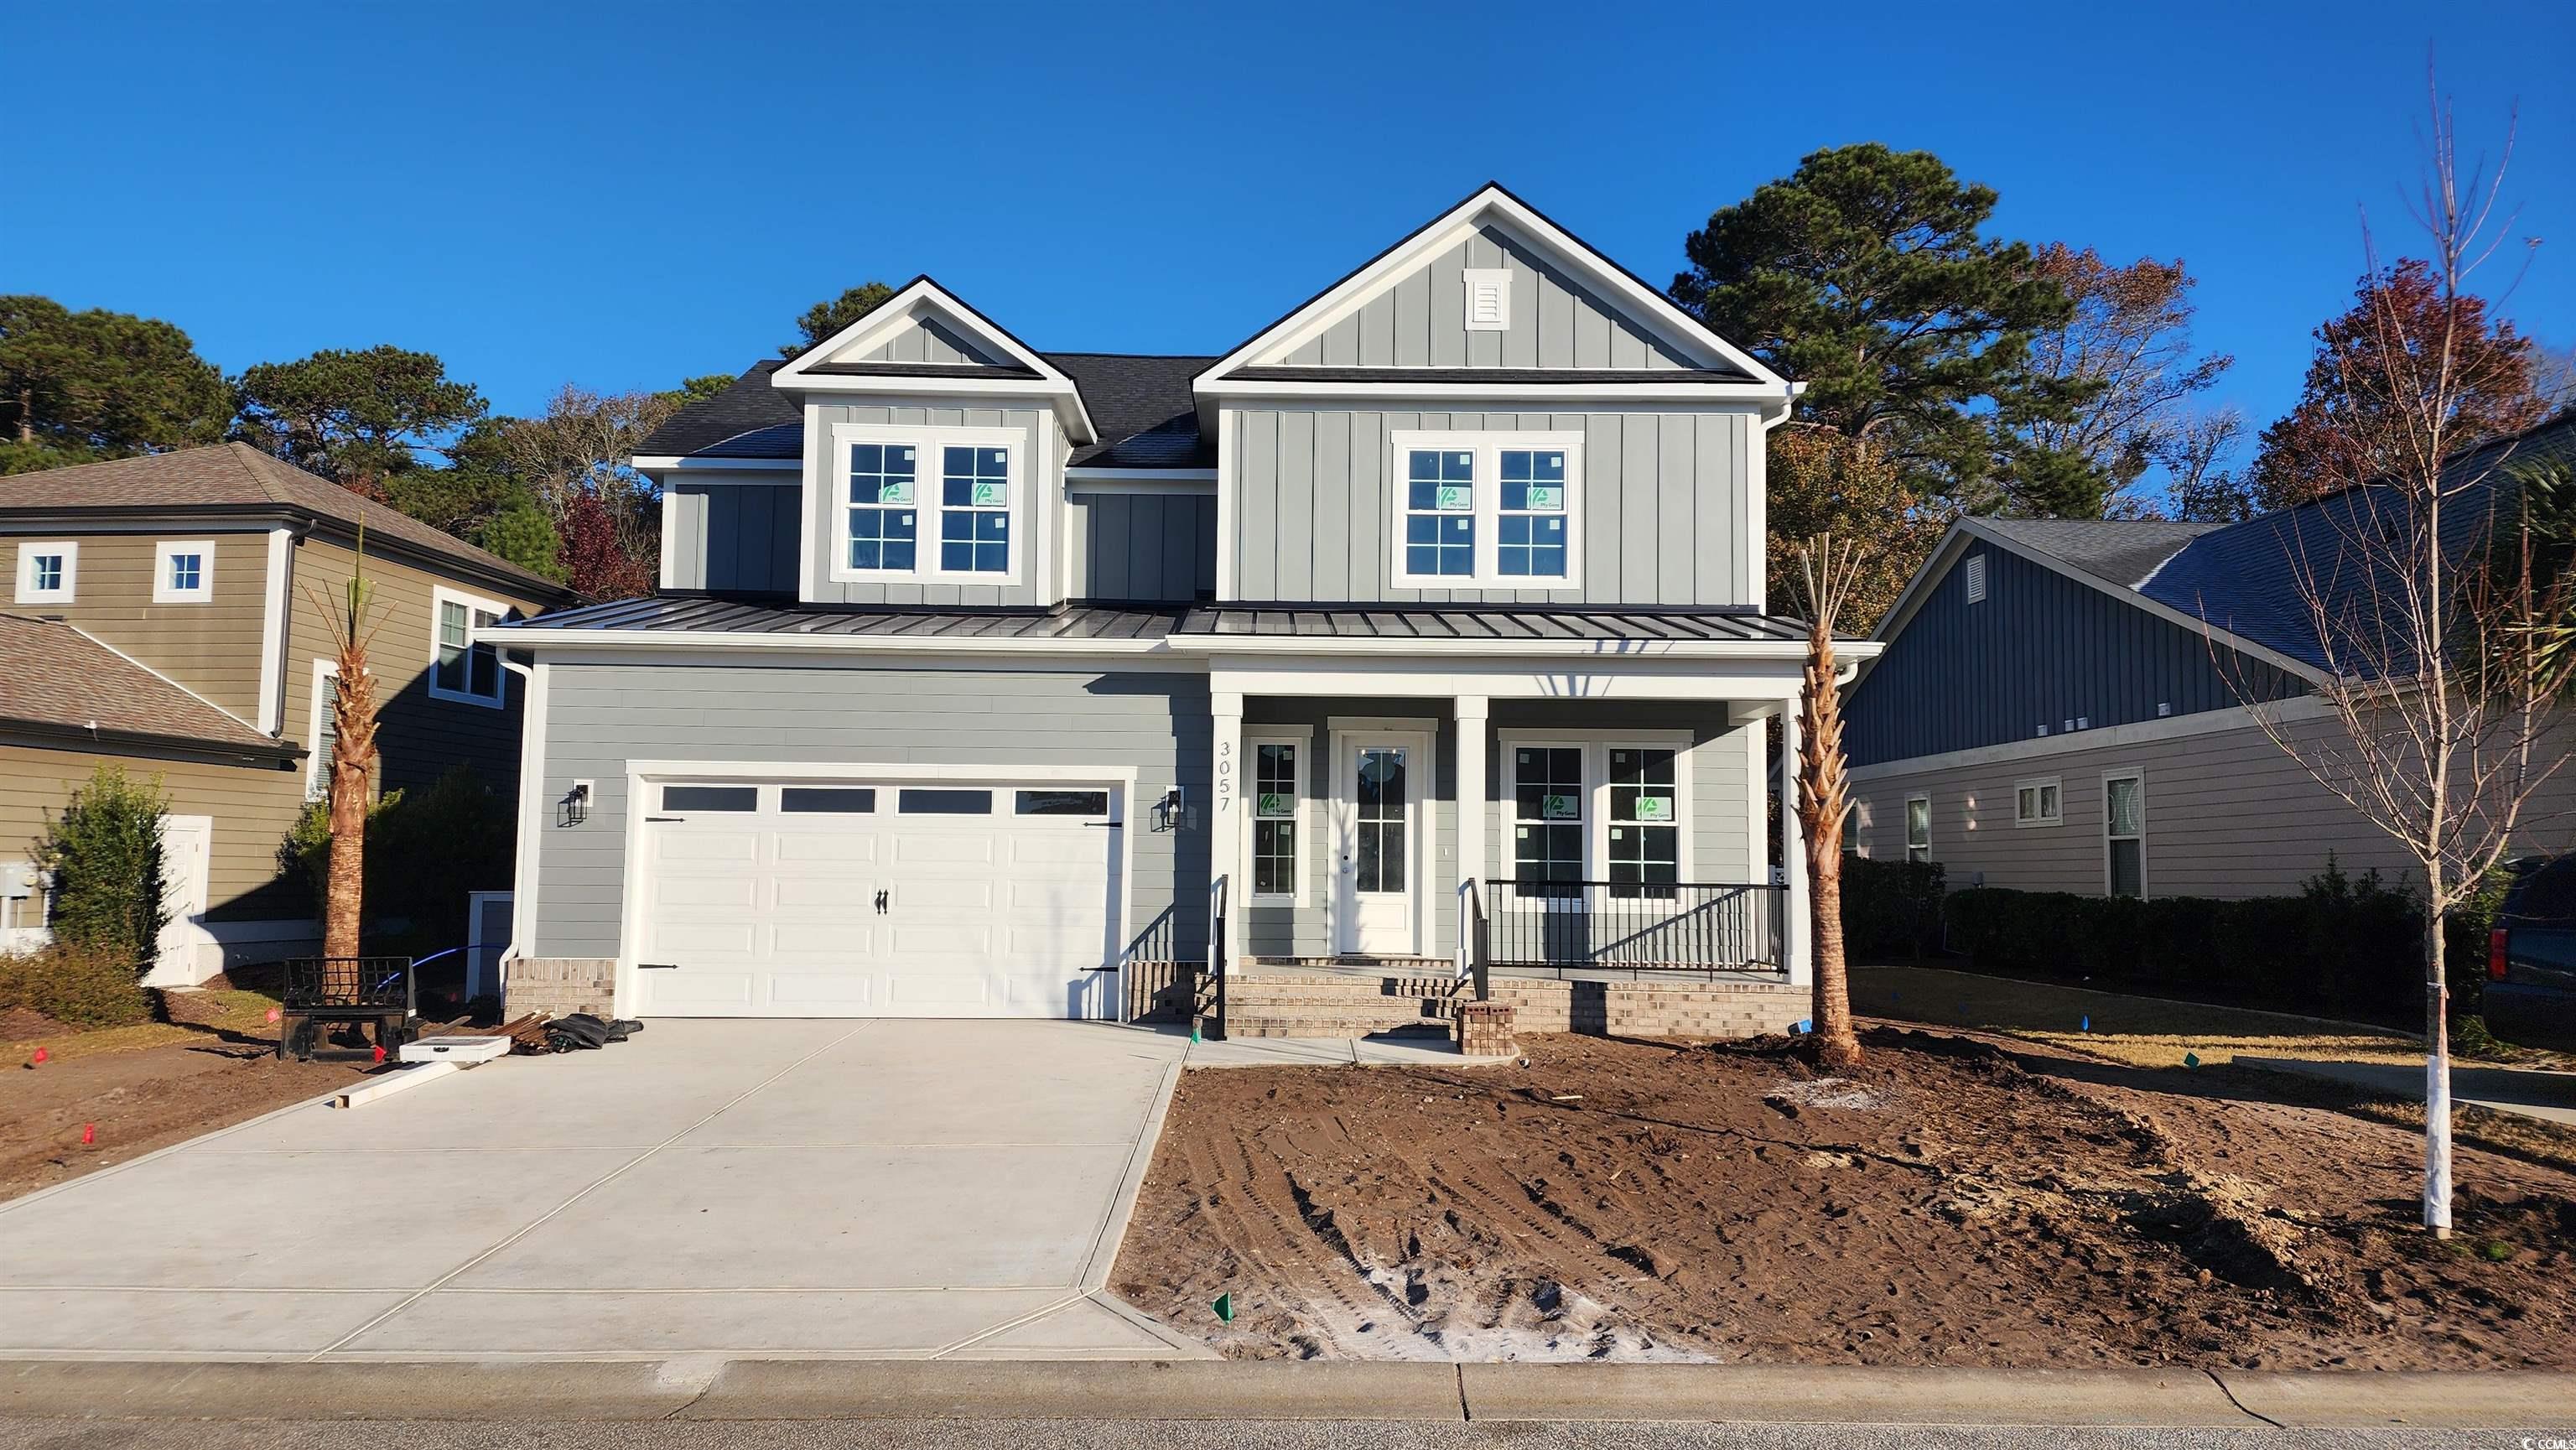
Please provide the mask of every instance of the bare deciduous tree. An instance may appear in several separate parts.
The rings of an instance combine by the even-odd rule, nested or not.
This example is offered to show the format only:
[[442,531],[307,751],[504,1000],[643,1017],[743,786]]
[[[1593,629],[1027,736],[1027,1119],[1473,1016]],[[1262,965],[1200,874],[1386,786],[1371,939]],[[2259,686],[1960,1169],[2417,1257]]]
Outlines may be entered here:
[[2147,507],[2129,491],[2151,464],[2178,474],[2197,459],[2201,469],[2236,436],[2233,422],[2213,431],[2211,416],[2197,411],[2193,401],[2231,368],[2234,358],[2224,353],[2195,354],[2191,337],[2194,280],[2181,262],[2144,258],[2123,267],[2107,262],[2094,250],[2054,243],[2036,252],[2033,271],[2063,289],[2076,306],[2067,324],[2034,333],[2029,357],[2035,373],[2079,387],[2084,399],[2060,416],[2033,418],[2027,430],[2038,447],[2082,457],[2098,470],[2105,485],[2105,516],[2134,518]]
[[2450,1101],[2443,921],[2514,848],[2535,792],[2565,763],[2541,739],[2570,674],[2541,644],[2567,621],[2566,580],[2541,581],[2530,566],[2531,531],[2516,501],[2510,440],[2463,452],[2476,436],[2460,420],[2462,394],[2476,384],[2461,363],[2482,323],[2483,302],[2468,291],[2469,276],[2496,251],[2512,221],[2497,214],[2512,134],[2492,174],[2460,164],[2451,106],[2434,88],[2424,191],[2413,207],[2429,239],[2440,299],[2431,329],[2394,299],[2374,309],[2338,366],[2337,416],[2369,419],[2383,470],[2312,504],[2285,534],[2293,580],[2328,678],[2315,692],[2330,726],[2295,730],[2278,704],[2253,711],[2264,732],[2323,786],[2403,847],[2416,865],[2422,901],[2427,1083],[2423,1222],[2439,1237],[2450,1233]]
[[1812,1025],[1819,1061],[1836,1067],[1857,1062],[1862,1054],[1852,1016],[1840,899],[1843,827],[1849,799],[1834,634],[1835,625],[1866,573],[1868,555],[1857,543],[1825,533],[1816,535],[1796,548],[1795,601],[1808,627],[1808,647],[1802,682],[1796,806],[1803,835],[1810,903],[1813,996]]

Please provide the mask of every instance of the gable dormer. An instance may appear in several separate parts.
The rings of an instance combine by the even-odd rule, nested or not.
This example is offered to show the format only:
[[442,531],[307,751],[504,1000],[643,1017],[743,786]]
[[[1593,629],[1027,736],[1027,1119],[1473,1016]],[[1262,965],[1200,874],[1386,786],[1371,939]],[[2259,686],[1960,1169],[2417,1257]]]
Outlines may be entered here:
[[799,593],[806,602],[945,606],[1047,605],[1061,598],[1062,469],[1070,451],[1098,440],[1077,384],[1047,359],[925,276],[861,319],[775,371],[769,384],[803,409],[804,437]]
[[1767,367],[1498,185],[1486,186],[1227,354],[1193,383],[1202,428],[1220,440],[1218,598],[1240,600],[1760,607],[1763,602],[1763,432],[1786,417],[1795,389]]

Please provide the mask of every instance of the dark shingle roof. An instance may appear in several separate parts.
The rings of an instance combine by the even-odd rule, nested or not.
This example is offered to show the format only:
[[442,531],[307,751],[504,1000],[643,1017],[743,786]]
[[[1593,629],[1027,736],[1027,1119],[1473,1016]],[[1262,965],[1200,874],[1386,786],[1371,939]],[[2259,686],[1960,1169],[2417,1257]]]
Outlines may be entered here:
[[1251,636],[1531,641],[1570,640],[1635,641],[1804,641],[1806,626],[1794,620],[1742,611],[1714,609],[1488,608],[1447,606],[1282,604],[1196,606],[1181,622],[1178,634],[1197,636]]
[[1057,608],[952,609],[768,604],[690,595],[662,595],[649,598],[612,602],[500,626],[504,629],[801,635],[825,637],[994,638],[1094,640],[1156,639],[1169,632],[1181,610],[1069,605]]
[[647,456],[686,456],[710,453],[743,435],[758,432],[775,439],[782,429],[787,430],[783,451],[755,453],[729,450],[718,457],[801,457],[802,411],[795,401],[770,386],[770,376],[785,363],[780,359],[764,359],[752,365],[718,396],[692,404],[673,415],[636,447],[636,454]]
[[112,738],[254,753],[274,759],[290,759],[302,753],[294,746],[271,737],[65,623],[24,614],[0,612],[0,657],[9,663],[0,673],[0,725],[30,726],[35,733],[78,740]]
[[12,510],[173,510],[271,507],[367,531],[374,539],[395,541],[415,551],[461,564],[483,575],[515,582],[534,600],[559,600],[571,597],[561,585],[472,546],[431,525],[237,442],[38,471],[0,479],[0,516]]
[[2134,587],[2194,539],[2225,526],[2219,523],[2158,520],[2037,520],[1986,518],[1979,522],[2003,535],[2123,587]]
[[1390,384],[1423,383],[1449,384],[1476,383],[1505,385],[1591,383],[1630,384],[1667,383],[1741,383],[1750,380],[1742,371],[1677,367],[1664,369],[1297,366],[1241,366],[1227,375],[1234,380],[1251,381],[1379,383]]

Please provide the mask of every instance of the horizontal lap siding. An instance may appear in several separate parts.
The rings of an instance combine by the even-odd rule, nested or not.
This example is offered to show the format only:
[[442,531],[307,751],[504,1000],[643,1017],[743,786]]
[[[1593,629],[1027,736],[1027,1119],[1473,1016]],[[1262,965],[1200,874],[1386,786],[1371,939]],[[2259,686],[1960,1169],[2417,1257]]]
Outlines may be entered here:
[[[504,800],[515,800],[522,680],[504,671],[504,709],[432,698],[427,690],[434,653],[434,592],[443,581],[419,569],[370,555],[364,568],[373,585],[369,618],[374,627],[368,662],[378,681],[382,789],[416,789],[432,783],[454,765],[469,765],[479,780]],[[351,551],[326,540],[306,539],[293,552],[294,596],[290,616],[284,735],[311,748],[314,661],[337,658],[332,621],[325,611],[342,600],[357,560]],[[534,601],[501,595],[478,585],[456,584],[456,591],[536,614]]]
[[[1759,581],[1745,578],[1744,532],[1749,521],[1747,462],[1761,436],[1749,412],[1580,413],[1364,410],[1320,408],[1235,411],[1234,598],[1269,601],[1350,601],[1446,604],[1574,604],[1743,605],[1758,602]],[[1584,440],[1582,474],[1573,499],[1580,525],[1581,584],[1570,588],[1400,588],[1394,585],[1393,494],[1402,474],[1392,455],[1391,434],[1401,431],[1552,431],[1580,433]]]
[[214,831],[209,861],[209,918],[216,920],[259,920],[302,916],[307,908],[301,892],[282,890],[277,882],[276,853],[300,810],[303,797],[300,773],[293,771],[0,745],[0,861],[32,859],[34,844],[104,758],[121,766],[129,777],[142,782],[158,777],[171,814],[212,817]]
[[[1132,928],[1141,934],[1175,904],[1182,954],[1203,954],[1210,718],[1205,679],[1183,673],[979,672],[816,666],[671,666],[639,665],[550,665],[544,798],[560,798],[577,778],[595,780],[599,797],[586,822],[573,826],[546,825],[540,836],[536,956],[611,957],[619,955],[624,895],[629,762],[638,759],[965,765],[991,769],[997,778],[1028,766],[1090,766],[1137,771],[1136,795],[1125,812],[1133,838]],[[1198,814],[1178,831],[1153,830],[1151,805],[1178,784]]]
[[[1058,600],[1057,530],[1062,527],[1060,493],[1065,450],[1051,413],[1039,408],[962,407],[929,403],[817,403],[806,406],[806,471],[819,485],[806,492],[813,601],[862,605],[989,606],[1049,605]],[[830,577],[841,535],[845,463],[832,452],[832,429],[842,423],[889,426],[1011,428],[1021,433],[1021,486],[1027,494],[1018,526],[1024,536],[1015,540],[1021,583],[1007,586],[949,583],[837,582]],[[935,458],[919,459],[916,496],[920,500],[919,539],[923,551],[935,548],[938,535],[939,482]],[[1039,468],[1041,437],[1051,440],[1045,452],[1046,468]]]
[[[1979,872],[1989,886],[2099,894],[2104,890],[2103,774],[2137,767],[2145,776],[2147,882],[2150,894],[2232,898],[2289,894],[2325,867],[2328,853],[2351,875],[2375,868],[2393,884],[2415,878],[2417,868],[2404,849],[2325,788],[2255,726],[2174,738],[2077,750],[2033,759],[1897,774],[1854,783],[1868,820],[1861,837],[1872,857],[1900,860],[1904,853],[1904,798],[1928,792],[1933,811],[1933,859],[1944,865],[1953,888],[1975,884]],[[2535,852],[2576,850],[2576,776],[2561,775],[2545,786],[2519,837]],[[2015,782],[2044,777],[2061,778],[2063,824],[2052,827],[2015,825]],[[2294,738],[2308,746],[2341,740],[2340,728],[2327,719],[2293,725]],[[2547,744],[2559,756],[2576,744],[2563,726]]]
[[[15,583],[19,543],[34,539],[77,541],[72,602],[16,605],[13,595],[0,595],[0,608],[64,616],[70,623],[249,723],[260,722],[259,690],[266,585],[267,533],[261,532],[214,533],[201,529],[173,527],[164,534],[18,534],[0,540],[0,565]],[[184,541],[212,542],[212,599],[199,603],[154,603],[157,543]]]

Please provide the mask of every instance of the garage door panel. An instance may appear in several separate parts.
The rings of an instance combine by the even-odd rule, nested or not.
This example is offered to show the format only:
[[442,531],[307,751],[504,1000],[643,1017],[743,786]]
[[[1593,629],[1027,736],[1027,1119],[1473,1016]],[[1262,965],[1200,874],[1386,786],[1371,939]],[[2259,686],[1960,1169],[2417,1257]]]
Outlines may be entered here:
[[778,784],[758,786],[760,810],[743,816],[698,815],[650,824],[640,855],[641,959],[678,965],[636,974],[639,1010],[678,1015],[1059,1017],[1086,1014],[1109,1000],[1096,968],[1109,950],[1119,835],[1066,817],[1016,815],[1008,776],[955,788],[991,792],[1003,809],[992,815],[903,814],[899,782],[876,785],[879,812],[783,812]]

